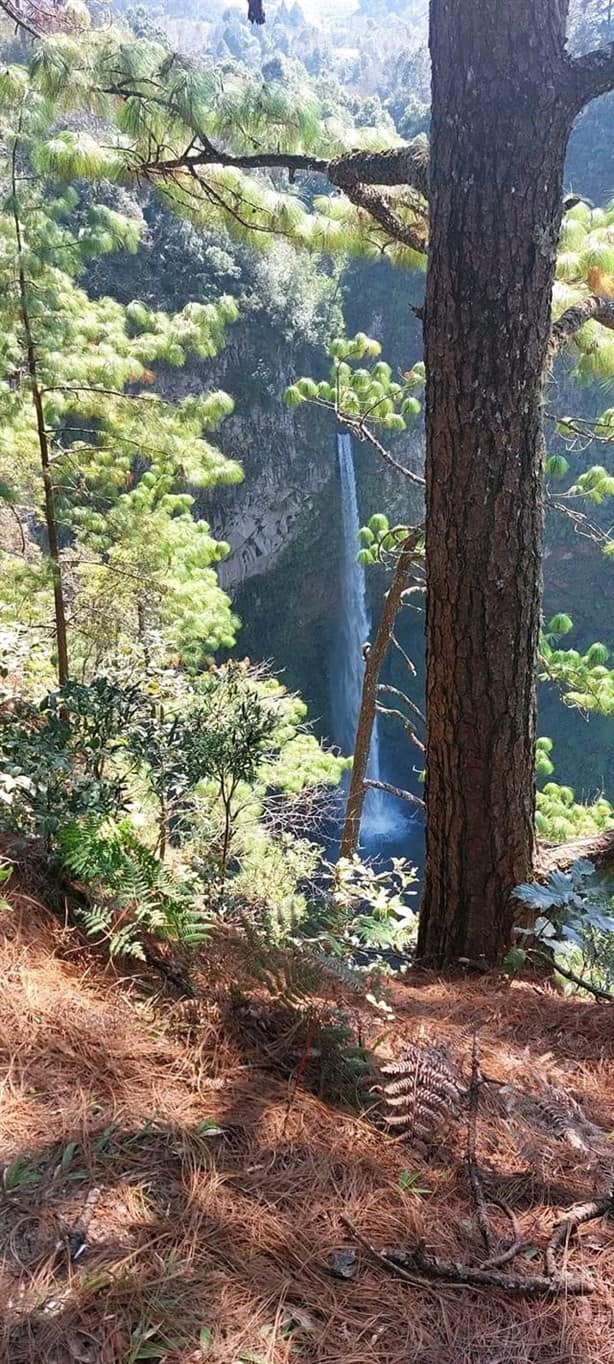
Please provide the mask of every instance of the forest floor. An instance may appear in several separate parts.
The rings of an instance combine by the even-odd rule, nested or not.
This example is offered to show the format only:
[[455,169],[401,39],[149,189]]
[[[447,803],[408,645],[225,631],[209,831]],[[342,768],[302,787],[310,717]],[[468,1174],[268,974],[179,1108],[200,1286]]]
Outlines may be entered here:
[[[0,953],[0,1164],[5,1168],[0,1204],[0,1359],[8,1364],[135,1364],[139,1360],[225,1364],[556,1364],[614,1361],[614,1218],[590,1221],[567,1247],[568,1270],[591,1274],[591,1295],[525,1298],[497,1288],[403,1281],[354,1242],[347,1221],[376,1247],[413,1245],[422,1237],[428,1253],[473,1266],[485,1258],[468,1176],[466,1121],[450,1125],[427,1154],[308,1090],[309,1067],[289,1086],[291,1017],[261,994],[239,1009],[229,985],[239,968],[219,942],[203,952],[197,975],[203,1002],[180,1007],[169,989],[139,968],[122,976],[33,900],[13,890],[11,914],[2,914]],[[369,1043],[383,1032],[382,1053],[397,1054],[409,1043],[443,1045],[467,1076],[477,1028],[483,1074],[533,1095],[533,1125],[503,1116],[496,1103],[478,1112],[477,1155],[497,1251],[509,1241],[512,1211],[527,1246],[506,1269],[516,1276],[541,1274],[541,1257],[554,1223],[570,1206],[608,1191],[614,1157],[614,1016],[612,1005],[567,998],[548,985],[483,978],[478,983],[409,977],[387,987],[389,1012],[383,1013],[341,985],[337,997]],[[331,1273],[331,1257],[341,1249],[357,1251],[354,1279],[342,1280]]]

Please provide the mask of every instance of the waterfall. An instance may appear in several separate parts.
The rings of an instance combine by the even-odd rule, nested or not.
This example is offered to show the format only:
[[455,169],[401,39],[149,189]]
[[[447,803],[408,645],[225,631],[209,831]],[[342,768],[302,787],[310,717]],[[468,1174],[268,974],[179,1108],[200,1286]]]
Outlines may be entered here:
[[[345,753],[353,753],[358,714],[360,706],[364,667],[362,651],[364,643],[370,639],[371,625],[367,602],[365,570],[356,560],[359,547],[357,538],[360,524],[351,438],[349,434],[338,434],[337,441],[342,518],[341,542],[340,625],[331,671],[332,681],[332,715],[335,739]],[[361,830],[366,837],[385,834],[392,822],[389,799],[384,793],[371,790],[366,795]],[[375,780],[381,780],[380,741],[379,722],[376,716],[373,730],[367,776]]]

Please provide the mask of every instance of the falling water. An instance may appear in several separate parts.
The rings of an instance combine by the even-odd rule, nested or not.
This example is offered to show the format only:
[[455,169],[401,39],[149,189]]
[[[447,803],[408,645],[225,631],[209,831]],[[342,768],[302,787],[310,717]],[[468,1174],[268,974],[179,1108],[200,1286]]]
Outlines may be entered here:
[[[364,567],[357,562],[358,544],[357,538],[360,525],[351,439],[350,434],[339,434],[337,438],[342,520],[340,619],[338,639],[332,670],[332,716],[336,741],[345,753],[353,753],[358,714],[360,706],[364,667],[363,646],[370,637],[371,625],[368,609]],[[367,838],[387,834],[391,821],[390,801],[383,792],[369,790],[366,797],[361,830]],[[372,780],[381,780],[380,740],[379,723],[376,717],[372,735],[368,774]]]

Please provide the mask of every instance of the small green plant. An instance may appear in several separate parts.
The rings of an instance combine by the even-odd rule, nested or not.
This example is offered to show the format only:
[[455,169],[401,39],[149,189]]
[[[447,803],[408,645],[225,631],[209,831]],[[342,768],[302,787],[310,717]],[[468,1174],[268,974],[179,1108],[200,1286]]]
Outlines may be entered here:
[[[0,858],[0,887],[7,884],[10,880],[13,868],[11,864]],[[10,903],[0,893],[0,912],[6,913],[10,911]]]
[[10,1164],[4,1168],[2,1175],[2,1187],[7,1192],[11,1192],[20,1188],[34,1186],[40,1182],[41,1174],[40,1169],[36,1161],[26,1155],[20,1155]]
[[197,879],[186,872],[180,875],[166,868],[152,852],[141,843],[127,820],[116,824],[109,820],[99,821],[92,819],[67,825],[58,834],[58,852],[64,869],[85,885],[88,905],[79,907],[76,912],[89,935],[104,937],[111,956],[130,955],[143,958],[145,954],[142,939],[144,934],[179,940],[194,947],[205,940],[208,926],[202,905]]
[[125,747],[124,734],[134,719],[139,703],[137,688],[123,688],[100,676],[89,686],[70,682],[60,690],[46,694],[38,705],[24,698],[13,699],[2,711],[0,718],[0,738],[2,753],[0,776],[0,827],[42,839],[51,846],[63,824],[75,818],[118,813],[128,801],[125,774],[115,760]]
[[402,1194],[409,1194],[421,1197],[430,1195],[433,1191],[423,1182],[424,1178],[423,1172],[419,1171],[412,1171],[405,1169],[401,1173],[399,1180],[399,1189]]
[[[554,870],[545,884],[535,883],[520,884],[515,891],[515,898],[537,914],[535,925],[529,928],[517,927],[516,932],[519,942],[507,959],[508,969],[519,970],[535,956],[561,955],[561,965],[579,968],[592,983],[607,988],[614,977],[614,887],[611,879],[600,878],[592,862],[579,858],[568,871]],[[524,947],[522,940],[531,938],[530,946]]]
[[397,951],[405,949],[415,938],[417,927],[416,909],[407,901],[415,895],[416,871],[405,858],[392,858],[391,867],[380,871],[356,854],[351,858],[340,858],[332,872],[332,904],[333,914],[328,945],[333,952],[342,953],[348,945],[354,948]]

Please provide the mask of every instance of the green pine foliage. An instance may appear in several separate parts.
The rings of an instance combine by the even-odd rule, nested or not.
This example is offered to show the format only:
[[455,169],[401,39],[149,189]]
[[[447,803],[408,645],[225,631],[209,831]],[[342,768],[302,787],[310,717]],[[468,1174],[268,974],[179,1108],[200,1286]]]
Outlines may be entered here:
[[[0,213],[0,321],[0,498],[14,513],[2,526],[3,583],[0,595],[0,621],[8,625],[16,619],[41,636],[48,634],[54,574],[46,553],[44,522],[45,489],[41,473],[33,390],[17,278],[21,267],[36,358],[36,385],[40,391],[70,618],[72,661],[88,676],[143,635],[143,620],[163,633],[167,656],[178,655],[191,667],[220,646],[233,644],[237,623],[228,600],[218,586],[215,566],[227,549],[193,513],[195,491],[238,481],[242,471],[210,442],[209,435],[232,409],[232,399],[222,391],[199,392],[172,404],[157,394],[154,368],[181,367],[189,357],[204,362],[217,354],[238,311],[232,297],[204,304],[191,303],[172,316],[134,302],[125,307],[112,298],[91,299],[77,281],[92,258],[111,252],[137,250],[143,221],[94,202],[82,210],[78,189],[55,184],[41,147],[54,115],[23,76],[16,97],[11,87],[1,112],[9,172],[14,161],[15,194],[6,192]],[[87,138],[73,175],[97,175],[96,164],[88,161]]]
[[[564,448],[552,451],[546,463],[547,488],[552,500],[575,521],[575,525],[597,541],[606,557],[614,556],[614,543],[607,515],[594,521],[594,511],[614,496],[614,469],[611,458],[612,438],[614,431],[614,408],[608,406],[597,418],[557,415],[554,433]],[[583,202],[576,204],[565,216],[561,230],[553,305],[554,318],[592,294],[614,297],[614,204],[613,200],[603,208],[594,208]],[[611,330],[591,319],[574,334],[566,349],[566,362],[571,365],[570,376],[579,383],[607,388],[614,376],[614,338]],[[600,458],[598,463],[586,465],[586,450],[592,457],[596,440]]]
[[301,377],[285,391],[285,403],[293,409],[306,401],[330,409],[341,422],[357,429],[374,426],[388,433],[401,433],[421,413],[420,403],[415,395],[424,386],[424,364],[418,361],[409,372],[395,378],[391,367],[380,358],[381,348],[379,342],[360,332],[352,338],[335,337],[328,348],[331,361],[328,378],[319,382],[310,377]]
[[583,654],[574,649],[564,649],[560,647],[560,638],[573,631],[573,621],[567,614],[561,613],[551,619],[546,630],[541,636],[541,677],[556,684],[566,705],[576,708],[588,714],[614,715],[614,668],[608,666],[612,655],[605,644],[595,642]]
[[[299,246],[320,253],[348,252],[377,259],[383,249],[398,264],[423,268],[424,254],[396,242],[363,210],[343,199],[327,195],[312,198],[308,207],[292,184],[283,187],[279,176],[248,174],[232,165],[212,164],[197,178],[171,164],[191,146],[212,142],[227,154],[251,153],[260,146],[330,160],[356,147],[378,149],[398,143],[391,121],[380,116],[376,126],[354,122],[346,104],[321,99],[296,63],[267,78],[170,54],[164,45],[111,28],[79,35],[53,34],[38,45],[30,68],[37,88],[64,118],[86,109],[104,122],[108,134],[104,138],[73,128],[53,130],[39,150],[39,165],[47,174],[68,179],[85,175],[112,180],[132,180],[144,164],[160,196],[177,214],[200,226],[225,226],[239,239],[249,240],[267,250],[276,238],[290,238]],[[398,189],[391,194],[397,216],[408,225],[423,221],[424,204],[416,194]],[[12,73],[7,82],[12,88],[22,77]]]

